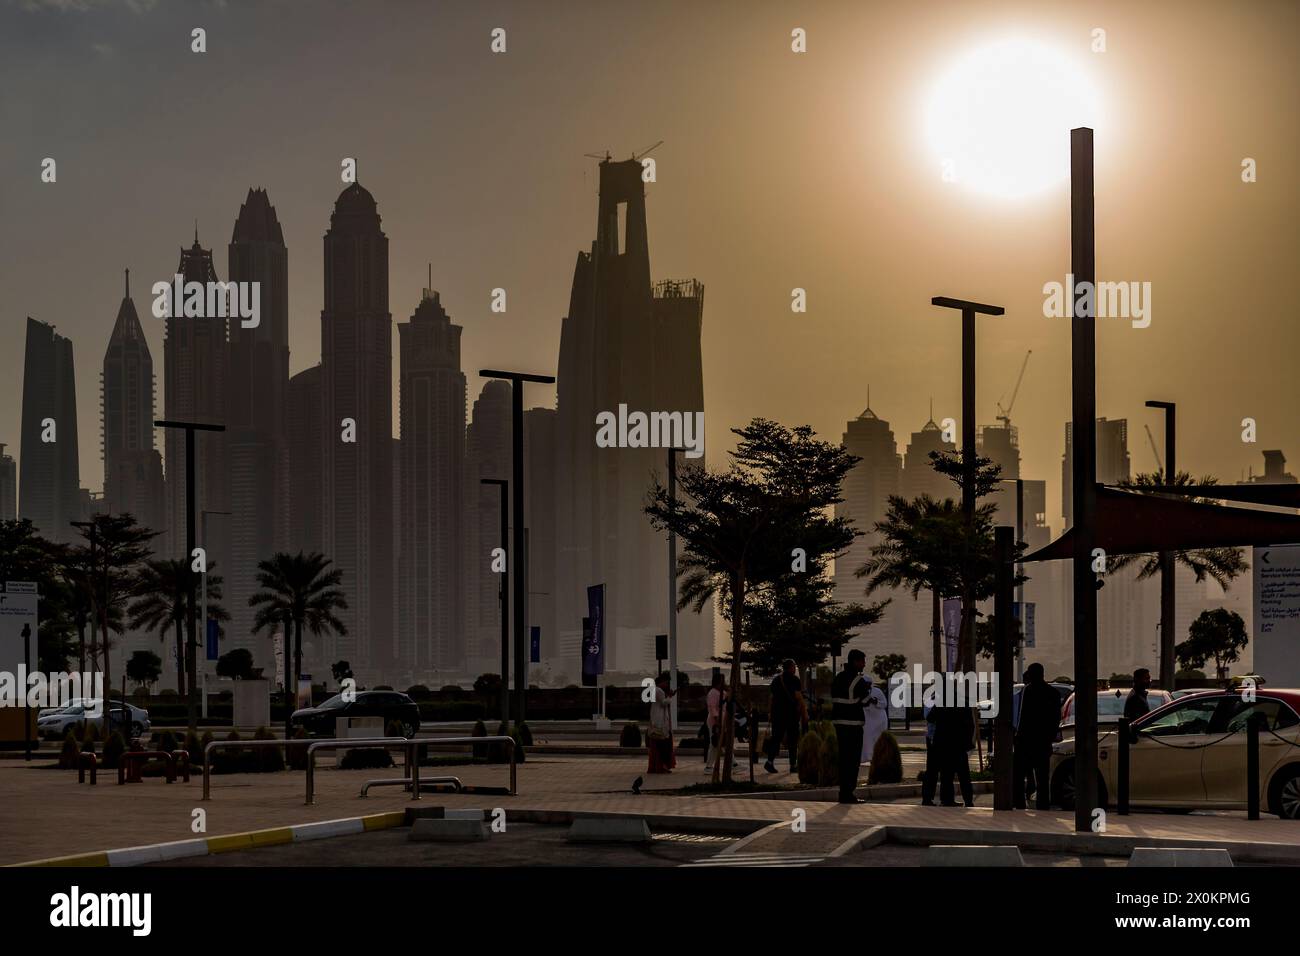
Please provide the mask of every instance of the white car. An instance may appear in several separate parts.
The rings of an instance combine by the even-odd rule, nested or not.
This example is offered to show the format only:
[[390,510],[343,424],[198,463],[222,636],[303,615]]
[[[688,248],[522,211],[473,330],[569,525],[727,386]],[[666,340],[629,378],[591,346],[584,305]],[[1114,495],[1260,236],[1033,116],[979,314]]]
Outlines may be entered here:
[[[1112,725],[1116,725],[1124,715],[1125,704],[1130,691],[1126,688],[1113,688],[1098,692],[1097,711],[1097,720],[1099,731],[1110,729]],[[1075,695],[1071,694],[1062,708],[1061,731],[1060,739],[1073,736],[1075,719]],[[1169,691],[1151,688],[1147,692],[1148,713],[1170,702],[1173,698]]]
[[[104,717],[99,700],[87,700],[83,702],[43,714],[37,718],[37,732],[39,736],[54,739],[62,739],[70,729],[80,736],[88,724],[96,727],[102,740],[104,736]],[[127,738],[139,738],[150,731],[150,723],[147,711],[130,704],[115,702],[112,706],[112,725],[115,730],[120,729],[129,722]]]

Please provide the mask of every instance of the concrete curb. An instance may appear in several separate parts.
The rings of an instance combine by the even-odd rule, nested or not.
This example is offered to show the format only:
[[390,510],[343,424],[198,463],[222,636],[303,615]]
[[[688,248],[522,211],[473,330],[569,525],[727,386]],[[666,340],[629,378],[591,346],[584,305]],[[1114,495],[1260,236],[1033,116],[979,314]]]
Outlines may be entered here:
[[408,818],[404,810],[369,815],[178,841],[28,861],[9,865],[15,867],[124,867],[234,851],[263,846],[270,846],[366,832],[403,825]]

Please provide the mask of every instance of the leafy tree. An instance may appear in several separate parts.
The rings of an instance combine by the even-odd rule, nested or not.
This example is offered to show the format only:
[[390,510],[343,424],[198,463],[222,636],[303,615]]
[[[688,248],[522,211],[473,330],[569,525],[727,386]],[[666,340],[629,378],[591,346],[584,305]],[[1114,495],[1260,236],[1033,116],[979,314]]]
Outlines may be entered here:
[[162,661],[158,655],[146,650],[136,650],[126,663],[126,672],[128,679],[140,686],[148,687],[158,680],[162,672]]
[[[991,660],[995,659],[996,647],[997,619],[995,614],[990,614],[977,621],[976,628],[976,648],[977,656]],[[1011,622],[1011,636],[1013,649],[1019,645],[1023,638],[1020,620],[1013,616]]]
[[1240,615],[1224,608],[1203,610],[1188,628],[1189,636],[1187,640],[1178,644],[1175,649],[1178,662],[1186,670],[1200,669],[1211,658],[1215,664],[1217,679],[1225,679],[1229,665],[1239,660],[1241,650],[1247,646],[1248,640],[1244,622]]
[[[71,612],[72,593],[59,574],[68,548],[47,540],[39,534],[30,519],[0,520],[0,583],[12,581],[28,581],[37,583],[38,607],[37,661],[32,664],[47,672],[71,670],[72,636],[76,631],[76,621]],[[79,671],[85,671],[84,645]]]
[[348,661],[340,660],[331,665],[331,673],[334,680],[341,686],[343,681],[354,677],[352,670]]
[[[1180,550],[1172,552],[1175,567],[1180,565],[1192,571],[1196,581],[1200,584],[1209,576],[1226,591],[1235,579],[1250,568],[1242,549],[1229,547],[1205,549]],[[1161,652],[1160,685],[1172,688],[1173,682],[1165,672],[1167,666],[1171,671],[1176,656],[1175,639],[1176,633],[1175,608],[1165,606],[1162,600],[1160,630]],[[1108,566],[1110,572],[1136,566],[1138,580],[1150,579],[1160,573],[1161,553],[1136,553],[1109,557]],[[1148,494],[1155,493],[1154,489],[1165,484],[1167,479],[1162,469],[1151,473],[1143,473],[1120,483],[1121,487]],[[1195,479],[1188,473],[1179,471],[1168,484],[1179,487],[1195,484],[1216,485],[1218,480],[1210,475]],[[1184,500],[1204,501],[1203,497]]]
[[[286,661],[286,695],[297,691],[289,689],[302,670],[302,630],[305,625],[315,636],[330,631],[342,635],[347,633],[346,627],[334,612],[348,608],[343,590],[339,587],[342,577],[341,569],[329,567],[333,562],[318,552],[307,554],[300,551],[296,554],[279,552],[258,564],[258,582],[261,589],[248,598],[248,605],[257,609],[253,626],[253,633],[267,631],[273,635],[278,628],[284,627],[286,635],[293,629],[293,670],[291,679]],[[291,735],[290,717],[291,708],[286,707],[286,739]]]
[[870,664],[870,671],[882,685],[887,685],[893,674],[906,670],[907,662],[905,656],[901,654],[876,655]]
[[224,677],[236,680],[249,680],[254,679],[256,670],[252,653],[246,648],[235,648],[219,657],[216,667],[216,672],[219,677]]
[[[701,608],[711,600],[720,600],[731,629],[729,692],[733,701],[739,700],[741,663],[746,645],[750,592],[773,588],[777,593],[792,570],[792,549],[803,548],[809,559],[808,574],[815,575],[814,557],[841,553],[858,533],[846,519],[832,517],[830,509],[841,500],[840,489],[844,477],[858,460],[839,445],[818,440],[808,425],[791,429],[758,417],[742,428],[731,430],[740,438],[726,471],[711,471],[703,466],[686,467],[679,476],[680,495],[672,498],[657,476],[653,480],[645,510],[655,528],[674,532],[684,547],[676,572],[683,580],[678,606]],[[714,780],[730,782],[734,756],[734,721],[723,721],[720,764],[714,764]]]
[[500,675],[492,673],[484,673],[475,679],[473,686],[474,691],[478,694],[483,694],[494,695],[500,692],[502,683]]
[[[91,657],[102,654],[102,667],[106,701],[111,695],[110,651],[109,630],[122,633],[123,609],[133,592],[139,567],[152,553],[149,543],[158,533],[137,524],[131,513],[110,514],[94,514],[88,522],[77,524],[77,530],[85,544],[87,564],[91,567],[90,579],[93,613],[99,622],[102,639],[97,649],[92,641]],[[111,724],[111,708],[106,708],[106,725]]]

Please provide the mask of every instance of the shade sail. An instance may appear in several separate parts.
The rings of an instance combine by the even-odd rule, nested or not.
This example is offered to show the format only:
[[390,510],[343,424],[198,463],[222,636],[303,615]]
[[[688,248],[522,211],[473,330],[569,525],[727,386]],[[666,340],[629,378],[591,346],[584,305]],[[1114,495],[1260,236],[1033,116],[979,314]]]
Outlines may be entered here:
[[[1092,547],[1103,548],[1108,555],[1185,550],[1218,547],[1242,547],[1300,543],[1300,516],[1190,501],[1098,485],[1096,531]],[[1047,546],[1023,558],[1027,562],[1073,558],[1073,527]],[[1207,485],[1201,493],[1220,494],[1227,489]],[[1233,486],[1233,491],[1251,486]]]
[[1156,486],[1147,490],[1156,493],[1239,501],[1275,506],[1300,508],[1300,483],[1282,484],[1255,483],[1247,485],[1208,485]]

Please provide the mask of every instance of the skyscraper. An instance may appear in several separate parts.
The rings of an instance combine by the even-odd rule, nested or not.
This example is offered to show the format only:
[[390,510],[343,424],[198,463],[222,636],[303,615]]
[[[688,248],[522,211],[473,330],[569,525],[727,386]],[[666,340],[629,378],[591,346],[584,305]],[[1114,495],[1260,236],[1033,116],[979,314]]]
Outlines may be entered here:
[[82,506],[79,479],[78,436],[72,341],[55,333],[54,326],[27,317],[24,368],[19,498],[19,515],[31,520],[42,535],[56,542],[70,541],[74,535],[69,522],[79,520]]
[[[693,280],[651,284],[642,163],[635,160],[600,162],[596,237],[589,251],[577,254],[569,310],[563,322],[558,367],[556,437],[558,555],[556,593],[557,626],[562,635],[575,636],[587,611],[587,586],[605,584],[606,670],[641,673],[654,664],[653,635],[667,630],[666,588],[649,585],[666,573],[666,536],[652,529],[643,510],[652,471],[665,475],[667,452],[660,448],[598,448],[595,443],[595,416],[601,411],[616,413],[621,403],[633,411],[703,412],[703,388],[700,353],[703,287]],[[684,660],[709,656],[713,650],[713,615],[681,612],[678,627],[678,657]]]
[[358,183],[352,183],[338,196],[324,240],[324,306],[321,316],[322,491],[324,508],[323,551],[343,573],[342,585],[350,606],[339,615],[348,628],[336,645],[339,656],[348,660],[362,681],[393,665],[394,594],[392,490],[393,484],[392,415],[392,323],[388,302],[388,244],[373,196]]
[[555,453],[556,412],[553,408],[535,407],[524,411],[524,452],[526,481],[525,520],[528,554],[528,627],[536,626],[541,628],[540,659],[550,666],[553,675],[568,674],[576,684],[579,678],[575,660],[558,660],[558,636],[555,611],[556,486]]
[[293,552],[302,551],[309,554],[323,551],[322,525],[325,518],[321,487],[323,447],[325,439],[324,422],[321,410],[321,366],[317,364],[295,375],[289,380],[287,418],[290,469],[289,482],[289,549]]
[[250,189],[237,217],[228,249],[229,281],[258,283],[259,323],[248,329],[240,319],[229,320],[229,370],[226,439],[229,451],[230,517],[211,516],[207,524],[210,535],[219,525],[229,530],[231,560],[224,570],[224,603],[231,616],[225,648],[246,647],[269,673],[272,667],[270,642],[250,634],[255,612],[248,604],[248,597],[257,590],[257,563],[287,547],[289,526],[289,448],[287,427],[289,376],[287,253],[279,221],[264,189]]
[[[1096,420],[1096,481],[1103,484],[1115,484],[1130,478],[1130,458],[1127,446],[1127,419],[1109,420],[1103,417]],[[1064,525],[1068,528],[1073,524],[1072,513],[1072,421],[1065,424],[1065,450],[1062,463]]]
[[926,494],[940,501],[949,498],[960,499],[960,491],[955,483],[945,476],[935,471],[929,458],[931,452],[956,452],[956,443],[944,439],[942,429],[931,417],[918,432],[913,432],[905,453],[901,486],[903,496],[910,499]]
[[[164,362],[164,419],[226,425],[228,374],[227,318],[216,315],[190,316],[169,314],[165,321]],[[195,438],[195,524],[200,529],[202,511],[230,511],[227,436],[221,432],[197,432]],[[187,511],[186,492],[186,437],[181,429],[165,429],[166,524],[163,553],[174,558],[185,557]],[[182,250],[176,271],[185,283],[217,282],[211,251],[200,247],[196,228],[193,246]],[[224,520],[217,517],[208,522],[207,540],[203,541],[209,567],[216,563],[216,572],[224,575],[229,569],[229,530]]]
[[461,327],[452,323],[435,290],[426,289],[409,322],[398,324],[400,359],[400,524],[401,560],[398,568],[400,656],[402,667],[412,671],[416,680],[425,679],[428,673],[457,674],[465,668],[464,565],[466,380],[461,368],[460,351]]
[[17,518],[17,468],[15,460],[9,455],[4,453],[5,444],[0,442],[0,520],[12,520]]
[[[861,459],[848,473],[842,487],[843,501],[835,506],[835,517],[851,520],[856,528],[863,532],[835,562],[835,599],[843,603],[865,603],[868,599],[865,593],[866,581],[855,573],[870,557],[870,548],[881,540],[873,527],[887,515],[889,496],[899,494],[902,475],[902,464],[890,423],[878,417],[869,407],[856,418],[848,422],[841,442],[847,452]],[[859,644],[870,657],[880,654],[903,652],[904,622],[903,605],[911,603],[910,595],[899,594],[886,610],[882,619],[868,629],[855,633],[854,638],[867,637],[868,645]]]
[[165,528],[163,469],[161,457],[155,447],[154,435],[155,401],[153,368],[151,354],[130,293],[128,269],[126,275],[125,290],[104,357],[101,379],[101,405],[105,509],[112,513],[130,512],[142,526],[156,530]]
[[[464,531],[466,593],[465,606],[466,657],[468,669],[482,673],[499,673],[501,655],[500,574],[492,572],[492,550],[501,546],[501,521],[500,488],[481,484],[483,478],[511,480],[512,456],[511,413],[511,384],[501,380],[488,380],[473,405],[470,422],[466,430],[465,486],[466,524]],[[509,556],[508,569],[513,570],[515,563],[513,556]]]

